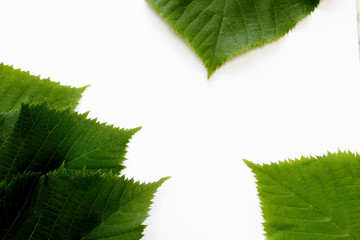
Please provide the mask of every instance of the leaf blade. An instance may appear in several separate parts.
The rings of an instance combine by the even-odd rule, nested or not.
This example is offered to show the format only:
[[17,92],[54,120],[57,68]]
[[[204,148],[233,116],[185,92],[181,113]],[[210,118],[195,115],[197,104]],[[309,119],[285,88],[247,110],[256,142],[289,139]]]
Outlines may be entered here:
[[30,199],[37,182],[41,176],[40,173],[27,172],[23,174],[15,176],[9,184],[4,181],[0,182],[0,216],[2,216],[0,220],[0,238],[5,239],[10,229],[17,229],[18,225],[16,224],[24,220],[24,216],[22,214],[29,206],[29,199]]
[[[40,239],[98,239],[105,238],[109,239],[121,236],[121,239],[137,240],[141,238],[144,227],[142,223],[148,215],[147,213],[153,197],[157,189],[166,179],[162,179],[157,182],[146,184],[135,183],[131,180],[127,180],[123,177],[119,178],[110,174],[105,174],[81,171],[58,170],[41,177],[37,187],[37,196],[33,197],[31,206],[26,214],[26,218],[18,230],[9,233],[9,239],[13,238]],[[116,226],[111,229],[104,227],[109,216],[111,217],[116,216]],[[138,193],[146,197],[142,199],[137,198]]]
[[204,0],[146,0],[150,5],[170,26],[177,33],[191,46],[203,62],[208,72],[208,78],[214,73],[216,69],[235,56],[254,48],[275,40],[283,36],[296,25],[297,22],[311,13],[319,5],[319,0],[215,0],[210,1]]
[[291,240],[304,239],[359,239],[360,232],[356,226],[360,219],[360,189],[358,185],[360,181],[360,158],[357,154],[338,152],[339,153],[326,155],[319,157],[302,158],[299,160],[291,160],[277,164],[263,165],[259,165],[246,161],[246,163],[252,170],[257,180],[258,190],[265,221],[264,226],[267,238],[272,239],[287,239]]
[[70,169],[80,170],[84,168],[91,170],[113,171],[114,173],[118,173],[125,168],[122,161],[126,160],[125,155],[127,145],[130,139],[139,129],[121,129],[99,123],[95,120],[86,119],[87,114],[77,114],[69,109],[61,111],[50,109],[45,104],[32,106],[24,104],[20,111],[18,119],[16,124],[9,136],[0,147],[0,180],[10,181],[14,175],[27,171],[32,171],[45,173],[58,167],[64,162],[65,168]]
[[46,100],[49,106],[60,110],[68,108],[75,109],[81,97],[83,92],[88,87],[76,88],[63,86],[56,82],[53,82],[48,79],[42,79],[38,76],[30,75],[30,73],[22,71],[19,69],[15,69],[11,66],[0,63],[0,113],[3,113],[16,110],[20,110],[22,103],[39,104],[43,103]]

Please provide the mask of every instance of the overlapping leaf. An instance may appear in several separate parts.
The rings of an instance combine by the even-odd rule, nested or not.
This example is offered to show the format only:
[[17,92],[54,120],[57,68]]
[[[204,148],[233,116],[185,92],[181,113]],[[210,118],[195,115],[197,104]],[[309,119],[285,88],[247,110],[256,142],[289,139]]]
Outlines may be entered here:
[[79,114],[73,111],[84,88],[77,89],[61,86],[48,80],[43,80],[1,64],[0,69],[0,96],[2,108],[0,114],[0,239],[106,239],[139,240],[145,227],[141,224],[145,219],[155,191],[167,178],[151,184],[140,184],[117,176],[123,168],[127,144],[132,136],[139,128],[127,130],[99,123],[95,120],[87,119],[87,114]]
[[33,106],[23,105],[19,114],[17,122],[12,130],[0,147],[0,180],[9,180],[17,174],[27,171],[41,172],[45,173],[60,166],[64,162],[65,168],[82,170],[85,166],[87,170],[92,170],[113,171],[113,173],[119,173],[124,167],[122,163],[125,160],[126,146],[133,134],[139,130],[138,128],[127,130],[115,128],[104,124],[100,124],[93,120],[86,119],[86,114],[80,115],[67,109],[62,111],[51,110],[44,104]]
[[267,238],[274,240],[351,240],[360,239],[360,230],[359,226],[360,218],[360,155],[348,152],[340,152],[319,157],[302,158],[299,160],[290,160],[286,162],[260,165],[245,161],[255,174],[257,180],[259,194],[265,221],[264,226]]
[[[166,178],[154,183],[144,184],[140,184],[132,180],[128,180],[123,177],[120,178],[110,174],[93,173],[88,171],[70,171],[63,169],[43,175],[36,184],[27,204],[29,207],[24,210],[18,210],[18,219],[23,220],[16,222],[9,227],[4,235],[4,239],[62,239],[141,239],[144,227],[142,224],[148,215],[149,206],[156,190],[166,179]],[[20,191],[18,191],[19,197],[26,198],[27,196],[22,196]]]
[[49,107],[61,110],[67,108],[75,109],[82,94],[86,87],[78,88],[74,88],[66,86],[62,86],[58,83],[52,82],[48,79],[40,79],[40,77],[31,75],[27,72],[22,71],[19,69],[15,69],[11,66],[0,63],[0,113],[19,110],[22,103],[41,104],[46,100],[49,106]]
[[312,12],[319,5],[319,0],[146,0],[165,20],[195,51],[203,61],[208,71],[208,77],[225,62],[231,58],[250,49],[260,46],[277,39],[284,35],[295,26],[297,22]]
[[11,66],[0,63],[0,141],[0,145],[5,140],[15,125],[22,103],[34,104],[42,104],[45,100],[50,108],[61,110],[68,109],[75,109],[86,87],[78,88],[63,86],[56,82],[52,82],[48,79],[40,79],[40,77],[31,75],[27,72],[22,71],[19,69],[15,69]]
[[10,183],[3,181],[0,184],[0,227],[0,239],[4,239],[5,236],[11,228],[13,232],[18,227],[17,223],[24,221],[25,217],[22,213],[28,209],[29,205],[29,199],[35,189],[38,180],[41,176],[41,173],[36,173],[28,172],[21,175],[18,175],[12,179]]

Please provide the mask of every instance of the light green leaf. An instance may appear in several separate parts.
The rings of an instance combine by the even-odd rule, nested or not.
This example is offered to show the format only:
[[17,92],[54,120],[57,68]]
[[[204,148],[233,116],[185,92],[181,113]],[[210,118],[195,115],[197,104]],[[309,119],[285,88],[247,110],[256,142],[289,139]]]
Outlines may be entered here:
[[58,83],[52,82],[48,79],[40,79],[40,77],[31,75],[27,72],[22,71],[19,69],[15,69],[11,66],[4,65],[3,63],[0,63],[0,113],[6,113],[4,112],[19,110],[22,103],[39,104],[43,103],[45,99],[49,106],[61,110],[70,107],[71,109],[75,109],[82,94],[86,87],[78,88],[74,88],[66,86],[62,86]]
[[253,171],[257,180],[258,190],[263,212],[263,216],[265,220],[264,226],[267,239],[276,240],[354,240],[360,239],[360,155],[347,152],[339,152],[335,154],[329,153],[321,157],[313,157],[307,158],[303,157],[299,160],[291,160],[284,162],[260,165],[246,161],[246,163]]
[[250,49],[260,46],[284,36],[287,32],[295,26],[297,22],[312,12],[319,5],[319,0],[146,0],[160,15],[195,51],[203,61],[208,71],[208,78],[218,68],[229,59]]
[[25,211],[19,212],[21,222],[11,225],[16,227],[7,229],[4,239],[57,239],[61,240],[72,239],[106,239],[139,240],[145,227],[141,224],[148,216],[148,211],[153,197],[158,188],[168,178],[164,178],[157,182],[146,184],[140,184],[131,180],[127,180],[123,177],[119,178],[110,174],[104,174],[85,171],[71,171],[63,169],[42,176],[36,185],[36,189],[28,201],[29,206]]
[[10,181],[13,177],[26,171],[32,171],[45,173],[58,167],[64,162],[64,167],[68,169],[82,170],[85,166],[87,170],[94,170],[111,171],[117,175],[124,167],[123,163],[125,156],[127,144],[132,135],[137,132],[139,128],[129,130],[114,128],[115,127],[99,123],[95,120],[86,119],[87,114],[77,114],[69,109],[60,111],[49,109],[46,104],[31,106],[24,104],[21,108],[17,121],[11,132],[2,143],[0,146],[0,182],[3,180]]

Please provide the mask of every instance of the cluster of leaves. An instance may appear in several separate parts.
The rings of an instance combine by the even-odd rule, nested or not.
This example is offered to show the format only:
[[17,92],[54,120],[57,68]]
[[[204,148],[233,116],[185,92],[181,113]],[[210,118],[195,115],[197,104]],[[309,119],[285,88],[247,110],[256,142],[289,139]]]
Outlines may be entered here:
[[319,5],[319,0],[209,0],[146,0],[160,15],[196,52],[206,66],[208,73],[208,78],[218,68],[228,60],[237,55],[249,50],[280,38],[296,25],[297,22],[311,13]]
[[0,63],[0,217],[0,239],[110,239],[137,240],[141,238],[145,226],[141,225],[147,216],[151,201],[157,189],[166,179],[166,177],[155,183],[143,184],[120,177],[127,145],[130,139],[139,129],[119,129],[87,118],[87,114],[79,114],[74,111],[85,88],[74,88],[62,86],[47,79],[42,79]]
[[360,218],[360,155],[349,152],[339,152],[338,153],[315,157],[297,159],[284,162],[260,165],[245,160],[247,165],[251,168],[256,177],[259,195],[261,202],[263,214],[265,221],[264,226],[267,238],[274,240],[351,240],[360,239],[360,230],[359,226]]

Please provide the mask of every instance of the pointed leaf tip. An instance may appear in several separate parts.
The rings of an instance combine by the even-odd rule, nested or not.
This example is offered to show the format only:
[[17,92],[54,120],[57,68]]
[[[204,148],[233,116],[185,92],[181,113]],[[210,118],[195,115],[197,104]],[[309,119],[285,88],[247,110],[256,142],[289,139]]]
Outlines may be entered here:
[[252,162],[246,159],[243,159],[243,162],[252,170],[254,170],[258,168],[259,166],[260,168],[260,165]]
[[213,72],[233,57],[256,47],[262,46],[283,36],[296,25],[298,21],[310,14],[319,5],[319,0],[315,0],[305,1],[295,0],[286,4],[282,1],[276,1],[260,0],[256,1],[238,0],[220,0],[214,1],[194,0],[190,1],[166,0],[147,0],[151,7],[192,47],[203,62],[208,71],[208,78],[210,78]]
[[60,85],[60,83],[52,82],[48,79],[42,79],[38,76],[31,75],[29,72],[22,71],[19,69],[15,69],[11,66],[6,65],[2,63],[0,66],[0,97],[2,100],[0,107],[0,113],[17,110],[19,110],[23,102],[34,104],[41,104],[46,99],[50,107],[62,110],[70,106],[75,109],[86,87],[78,88]]

